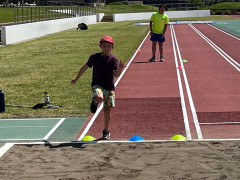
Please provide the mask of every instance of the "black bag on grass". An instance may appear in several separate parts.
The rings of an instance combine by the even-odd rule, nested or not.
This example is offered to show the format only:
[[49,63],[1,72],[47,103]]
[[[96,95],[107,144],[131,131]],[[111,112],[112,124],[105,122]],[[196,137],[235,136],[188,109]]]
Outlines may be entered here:
[[79,24],[78,25],[77,31],[78,29],[83,30],[87,30],[88,28],[87,24],[83,23]]

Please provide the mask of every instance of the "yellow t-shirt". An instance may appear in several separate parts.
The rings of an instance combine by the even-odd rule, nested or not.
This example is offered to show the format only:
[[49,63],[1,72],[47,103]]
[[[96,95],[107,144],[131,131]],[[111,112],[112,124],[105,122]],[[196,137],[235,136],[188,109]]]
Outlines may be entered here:
[[153,24],[152,31],[157,34],[162,34],[164,29],[164,25],[169,23],[169,19],[167,15],[165,13],[163,14],[158,13],[160,12],[156,12],[151,16],[150,21],[153,21]]

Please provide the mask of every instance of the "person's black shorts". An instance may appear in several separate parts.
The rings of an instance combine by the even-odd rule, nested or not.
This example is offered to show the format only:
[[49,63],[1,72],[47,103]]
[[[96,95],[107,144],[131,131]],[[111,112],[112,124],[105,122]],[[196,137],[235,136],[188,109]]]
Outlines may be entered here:
[[165,42],[165,35],[162,39],[162,34],[158,34],[154,33],[153,34],[150,39],[151,41],[164,42]]

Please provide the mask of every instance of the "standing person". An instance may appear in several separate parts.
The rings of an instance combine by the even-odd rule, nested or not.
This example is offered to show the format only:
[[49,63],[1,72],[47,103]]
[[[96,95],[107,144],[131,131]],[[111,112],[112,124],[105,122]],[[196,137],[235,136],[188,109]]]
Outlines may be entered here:
[[110,53],[114,46],[114,41],[112,37],[108,36],[104,36],[100,41],[100,47],[103,52],[92,54],[89,58],[85,65],[83,65],[75,78],[70,83],[75,84],[78,80],[88,68],[93,68],[92,81],[91,85],[93,94],[92,101],[90,108],[91,112],[94,113],[96,112],[98,104],[104,102],[104,114],[105,124],[102,139],[107,140],[105,139],[110,139],[109,123],[111,115],[110,111],[112,107],[115,107],[115,94],[114,77],[118,77],[121,73],[124,67],[124,63],[121,59],[118,65],[118,61],[116,57]]
[[155,53],[156,55],[156,48],[158,42],[159,48],[160,58],[160,62],[164,62],[163,51],[163,42],[165,42],[165,32],[166,32],[169,21],[169,20],[168,16],[164,13],[167,9],[165,5],[160,5],[159,8],[159,12],[154,13],[151,17],[150,20],[150,32],[152,44],[152,58],[148,60],[151,62],[156,62]]

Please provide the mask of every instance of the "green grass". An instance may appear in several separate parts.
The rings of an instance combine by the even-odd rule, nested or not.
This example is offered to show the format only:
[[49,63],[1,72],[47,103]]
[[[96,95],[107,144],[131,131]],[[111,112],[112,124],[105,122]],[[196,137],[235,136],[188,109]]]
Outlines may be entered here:
[[235,14],[237,13],[237,9],[240,9],[240,2],[221,2],[223,3],[218,3],[209,7],[210,11],[211,9],[211,14],[214,15],[226,15]]
[[215,4],[211,6],[210,5],[210,9],[239,9],[240,7],[240,2],[223,2]]
[[115,55],[126,62],[135,51],[146,34],[149,28],[146,26],[132,26],[133,22],[121,22],[117,23],[104,23],[89,25],[88,31],[82,31],[70,30],[19,44],[6,46],[0,48],[0,89],[5,90],[5,100],[7,104],[32,106],[40,102],[44,102],[44,91],[48,91],[50,96],[50,103],[60,105],[64,107],[57,109],[46,109],[34,110],[26,108],[6,107],[6,113],[1,113],[0,117],[53,117],[76,116],[89,116],[89,107],[91,99],[91,77],[92,71],[90,68],[75,85],[71,85],[70,81],[74,78],[82,65],[86,63],[91,53],[100,52],[99,41],[103,35],[109,35],[113,37],[115,41],[115,47],[111,53]]
[[6,8],[0,7],[0,23],[5,23],[14,22],[14,12],[13,8]]

